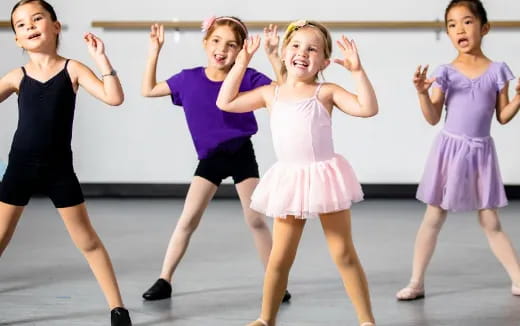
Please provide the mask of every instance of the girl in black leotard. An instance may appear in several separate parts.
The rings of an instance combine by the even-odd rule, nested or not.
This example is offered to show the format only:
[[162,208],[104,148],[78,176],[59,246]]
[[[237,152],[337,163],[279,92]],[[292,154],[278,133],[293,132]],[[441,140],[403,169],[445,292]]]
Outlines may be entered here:
[[92,34],[85,34],[85,40],[88,50],[103,75],[103,80],[99,80],[90,69],[78,61],[66,59],[58,55],[57,48],[61,26],[58,21],[53,7],[43,0],[22,0],[15,5],[11,14],[11,25],[15,34],[16,43],[27,52],[30,60],[27,64],[8,73],[0,80],[0,103],[14,93],[18,93],[19,121],[12,145],[7,168],[0,187],[0,256],[9,243],[19,219],[32,194],[36,191],[45,193],[50,197],[62,217],[66,227],[77,247],[82,251],[101,287],[110,306],[112,326],[127,326],[132,324],[128,312],[124,307],[109,256],[90,222],[79,183],[74,171],[72,163],[71,139],[76,93],[80,85],[90,93],[109,105],[120,105],[123,101],[123,93],[120,82],[105,53],[103,42]]

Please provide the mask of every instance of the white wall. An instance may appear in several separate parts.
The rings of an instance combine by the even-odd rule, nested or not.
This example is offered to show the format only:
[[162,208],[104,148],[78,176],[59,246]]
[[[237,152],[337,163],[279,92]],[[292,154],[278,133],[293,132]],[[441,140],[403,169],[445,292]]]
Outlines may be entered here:
[[[303,18],[318,20],[442,20],[446,1],[416,0],[315,1],[265,0],[261,2],[192,0],[188,1],[151,0],[145,1],[111,0],[53,0],[61,22],[68,27],[62,34],[61,55],[81,60],[95,69],[82,41],[83,32],[94,31],[106,41],[109,55],[122,80],[127,99],[121,108],[108,108],[81,90],[78,97],[73,144],[77,172],[82,182],[141,182],[150,183],[189,182],[196,164],[196,157],[181,108],[173,107],[169,98],[147,99],[140,96],[139,87],[147,52],[148,31],[113,31],[90,28],[92,20],[201,20],[210,14],[239,16],[245,20],[289,20]],[[423,120],[410,77],[417,65],[427,63],[434,67],[454,59],[455,53],[446,35],[429,31],[333,31],[334,39],[345,33],[356,40],[366,69],[375,87],[380,103],[380,115],[370,119],[352,118],[336,111],[333,119],[336,151],[350,159],[362,183],[416,183],[420,177],[432,141],[441,126],[431,127]],[[201,32],[181,32],[180,43],[174,44],[173,31],[168,31],[158,70],[158,77],[163,80],[183,68],[205,64],[205,58],[201,46]],[[496,140],[504,181],[509,184],[520,184],[520,117],[504,127],[494,123],[492,132]],[[485,39],[485,53],[494,60],[507,62],[516,74],[520,76],[520,30],[493,30]],[[0,159],[6,159],[17,121],[16,95],[0,105]],[[262,172],[275,160],[270,138],[267,112],[261,111],[256,114],[261,130],[253,139]],[[14,44],[12,31],[4,28],[0,33],[1,54],[0,75],[28,60]],[[520,20],[520,0],[486,0],[486,5],[491,20]],[[324,73],[327,80],[339,83],[351,90],[353,85],[349,74],[339,66],[332,66]],[[271,70],[263,53],[258,53],[251,66],[270,75]],[[0,20],[7,20],[14,1],[1,0],[0,5]]]

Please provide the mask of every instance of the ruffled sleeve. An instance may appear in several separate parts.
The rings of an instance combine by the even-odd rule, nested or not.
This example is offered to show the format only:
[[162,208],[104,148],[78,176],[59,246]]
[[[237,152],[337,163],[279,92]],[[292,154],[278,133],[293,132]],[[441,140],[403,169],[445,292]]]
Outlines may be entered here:
[[497,71],[497,79],[496,81],[497,91],[501,91],[504,87],[507,82],[515,78],[512,72],[508,66],[507,64],[502,62],[503,63],[500,63],[498,68]]
[[446,65],[442,65],[438,67],[437,67],[434,72],[432,76],[436,78],[433,83],[433,87],[436,87],[441,89],[443,93],[447,93],[446,92],[448,88],[448,84],[447,69]]

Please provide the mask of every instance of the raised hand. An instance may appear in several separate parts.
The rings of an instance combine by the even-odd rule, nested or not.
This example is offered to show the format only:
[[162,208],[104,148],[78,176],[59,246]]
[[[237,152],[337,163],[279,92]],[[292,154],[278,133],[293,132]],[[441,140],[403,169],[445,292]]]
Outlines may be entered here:
[[351,72],[355,72],[361,70],[362,68],[357,49],[355,42],[352,40],[350,40],[343,35],[342,35],[341,39],[336,42],[340,49],[343,55],[343,59],[334,59],[334,62],[343,66]]
[[427,79],[427,74],[429,66],[427,64],[423,69],[421,65],[420,64],[414,74],[414,77],[413,82],[419,94],[420,93],[426,93],[436,79],[434,77],[429,79]]
[[279,42],[280,38],[277,32],[278,25],[269,24],[269,26],[265,28],[263,33],[264,37],[264,48],[268,56],[274,55],[278,55]]
[[260,45],[261,38],[257,35],[253,36],[251,36],[245,40],[244,39],[244,44],[242,49],[238,55],[236,61],[236,63],[246,65],[246,67],[249,63],[254,54],[258,49]]
[[150,49],[154,51],[160,51],[164,43],[164,25],[160,24],[153,24],[152,26],[151,24],[150,41]]
[[93,34],[91,33],[87,33],[84,35],[84,39],[87,45],[88,50],[91,56],[94,57],[101,56],[105,54],[104,52],[105,50],[104,44],[102,40]]

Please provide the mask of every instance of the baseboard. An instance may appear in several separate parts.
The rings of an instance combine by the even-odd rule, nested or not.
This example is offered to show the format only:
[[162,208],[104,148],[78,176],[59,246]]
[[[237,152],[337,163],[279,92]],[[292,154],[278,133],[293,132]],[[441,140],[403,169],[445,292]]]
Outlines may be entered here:
[[[151,184],[145,183],[141,184],[135,183],[123,183],[117,184],[113,183],[83,183],[82,188],[86,197],[119,197],[123,198],[130,197],[155,197],[184,198],[190,185],[188,184]],[[417,189],[417,184],[363,184],[362,187],[366,198],[393,199],[415,198],[415,194]],[[222,184],[219,188],[214,198],[236,198],[237,194],[234,185],[228,184]],[[505,185],[506,191],[508,199],[520,199],[520,185]]]
[[[94,198],[136,198],[140,197],[145,198],[184,198],[189,188],[189,184],[180,183],[176,184],[131,183],[82,183],[81,185],[85,197]],[[417,184],[363,184],[362,186],[365,198],[384,199],[400,199],[415,198],[415,194],[417,189]],[[224,199],[237,198],[237,194],[234,185],[230,184],[223,184],[218,189],[215,198],[220,198]],[[508,199],[520,199],[520,185],[506,185],[505,188]]]

